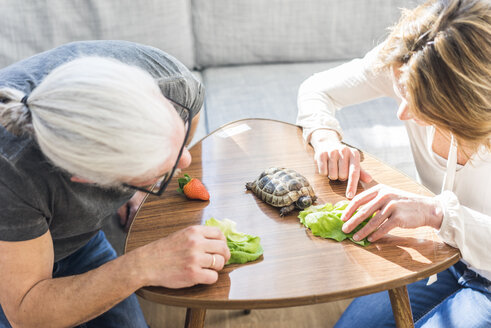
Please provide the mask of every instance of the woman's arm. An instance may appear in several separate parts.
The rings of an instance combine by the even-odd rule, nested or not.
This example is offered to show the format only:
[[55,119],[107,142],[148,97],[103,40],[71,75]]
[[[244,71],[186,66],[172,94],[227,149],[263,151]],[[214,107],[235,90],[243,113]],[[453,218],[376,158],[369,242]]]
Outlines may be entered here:
[[314,75],[307,79],[300,87],[298,97],[298,109],[297,124],[303,128],[303,135],[306,141],[311,143],[315,152],[314,158],[317,164],[319,174],[327,176],[332,180],[347,180],[346,197],[350,199],[355,195],[359,179],[367,183],[372,180],[371,176],[360,167],[360,152],[341,143],[342,135],[341,127],[335,117],[336,110],[346,106],[366,101],[383,96],[394,96],[392,83],[387,72],[378,71],[374,68],[380,46],[370,51],[363,59],[356,59],[334,68]]
[[337,131],[342,137],[342,132],[338,122],[335,118],[335,112],[340,108],[385,96],[395,97],[389,72],[376,70],[375,65],[381,44],[369,52],[362,59],[355,59],[347,63],[313,75],[303,82],[299,89],[298,96],[298,109],[297,124],[303,128],[303,134],[306,141],[311,142],[311,133],[318,129],[328,129]]
[[442,207],[443,213],[443,219],[438,234],[444,242],[459,249],[463,260],[473,269],[491,281],[491,257],[490,253],[491,247],[491,216],[461,205],[456,195],[450,191],[445,191],[436,197]]

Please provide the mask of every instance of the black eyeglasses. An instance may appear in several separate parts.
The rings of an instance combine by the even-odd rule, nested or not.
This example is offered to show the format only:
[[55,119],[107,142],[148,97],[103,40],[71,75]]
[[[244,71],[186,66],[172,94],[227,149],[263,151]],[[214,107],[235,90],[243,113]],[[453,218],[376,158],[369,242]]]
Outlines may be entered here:
[[[186,132],[184,140],[175,163],[171,171],[167,173],[158,181],[149,188],[140,187],[127,184],[122,184],[126,187],[136,190],[140,191],[157,196],[161,196],[170,182],[177,168],[189,135],[191,126],[191,109],[167,97],[164,98],[168,99],[174,106],[177,105],[180,116],[184,119],[185,123]],[[156,187],[160,188],[156,191],[153,191]]]

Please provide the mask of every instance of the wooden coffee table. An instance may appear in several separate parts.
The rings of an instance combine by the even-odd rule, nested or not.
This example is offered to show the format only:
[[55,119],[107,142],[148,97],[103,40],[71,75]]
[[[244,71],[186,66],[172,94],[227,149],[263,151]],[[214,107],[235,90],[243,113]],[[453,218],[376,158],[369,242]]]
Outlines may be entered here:
[[[236,222],[238,231],[260,236],[265,255],[256,261],[243,265],[230,265],[221,270],[217,283],[175,290],[159,287],[146,287],[137,291],[138,295],[150,301],[187,308],[186,327],[203,327],[206,309],[260,309],[298,306],[333,301],[388,290],[397,326],[412,327],[413,323],[406,285],[446,269],[458,261],[460,257],[458,250],[443,243],[431,228],[425,227],[409,230],[395,229],[386,237],[364,248],[349,241],[338,242],[314,236],[299,223],[297,210],[282,219],[278,210],[262,202],[245,188],[245,183],[254,180],[264,169],[274,166],[292,168],[304,175],[311,183],[318,197],[317,204],[332,203],[345,199],[346,182],[331,181],[317,173],[312,148],[303,142],[300,127],[277,121],[249,118],[226,125],[202,140],[191,149],[193,163],[183,172],[201,179],[211,194],[210,202],[190,201],[177,192],[177,177],[170,185],[162,197],[149,196],[142,205],[130,229],[126,242],[126,252],[191,225],[202,224],[209,218],[230,219]],[[431,195],[428,190],[403,174],[365,153],[361,164],[374,177],[375,181],[418,194]]]

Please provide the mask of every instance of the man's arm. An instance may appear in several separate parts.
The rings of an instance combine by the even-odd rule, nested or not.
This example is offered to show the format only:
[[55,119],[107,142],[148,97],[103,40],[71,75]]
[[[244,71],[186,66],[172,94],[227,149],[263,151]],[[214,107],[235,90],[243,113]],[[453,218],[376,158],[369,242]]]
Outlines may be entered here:
[[[201,226],[193,226],[177,232],[169,236],[137,249],[84,274],[52,279],[53,259],[53,247],[50,232],[32,240],[17,242],[0,242],[0,302],[7,317],[13,327],[35,327],[46,326],[48,322],[50,327],[64,327],[77,325],[96,317],[126,298],[139,288],[148,285],[156,285],[177,288],[190,286],[200,283],[215,283],[218,277],[216,270],[220,270],[230,255],[223,234],[217,229]],[[212,254],[215,254],[216,261],[213,268],[209,268],[212,262]]]

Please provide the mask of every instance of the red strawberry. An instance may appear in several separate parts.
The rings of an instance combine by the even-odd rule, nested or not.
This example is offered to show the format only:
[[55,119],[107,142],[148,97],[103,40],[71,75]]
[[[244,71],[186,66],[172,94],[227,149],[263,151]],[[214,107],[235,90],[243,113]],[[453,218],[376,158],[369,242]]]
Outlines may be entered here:
[[198,199],[207,201],[211,198],[208,192],[205,187],[200,180],[195,178],[190,178],[188,174],[184,174],[184,178],[178,178],[179,187],[178,191],[184,193],[185,196],[190,199]]

